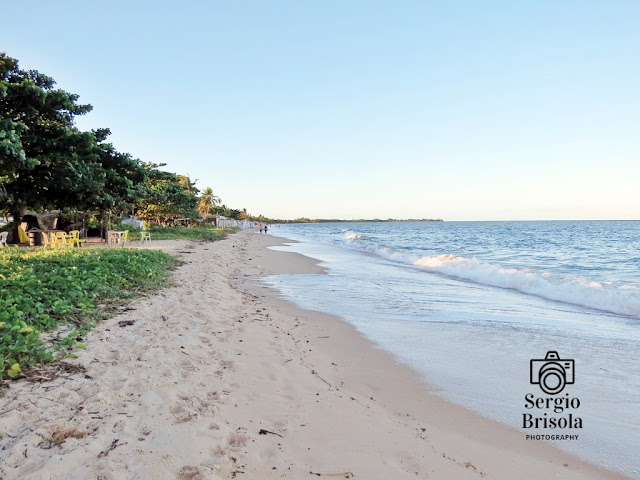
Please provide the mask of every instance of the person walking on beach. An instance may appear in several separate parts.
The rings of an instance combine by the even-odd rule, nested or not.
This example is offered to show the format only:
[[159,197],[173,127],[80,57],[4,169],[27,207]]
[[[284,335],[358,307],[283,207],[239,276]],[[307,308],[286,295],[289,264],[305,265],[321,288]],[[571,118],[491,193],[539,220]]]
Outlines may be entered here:
[[265,235],[267,232],[268,227],[265,223],[264,230]]

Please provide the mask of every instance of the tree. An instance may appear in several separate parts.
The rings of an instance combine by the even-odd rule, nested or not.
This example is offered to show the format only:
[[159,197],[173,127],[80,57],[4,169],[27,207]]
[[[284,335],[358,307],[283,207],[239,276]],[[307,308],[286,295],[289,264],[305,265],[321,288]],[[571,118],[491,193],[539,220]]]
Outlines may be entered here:
[[145,165],[147,172],[146,192],[137,203],[137,215],[144,219],[161,223],[178,218],[194,218],[198,216],[196,208],[198,201],[197,195],[198,190],[188,176],[157,170],[164,164],[154,164],[150,163]]
[[229,209],[228,214],[229,217],[233,219],[240,220],[242,216],[242,211],[237,209]]
[[17,61],[0,52],[0,173],[0,211],[10,211],[14,218],[14,233],[26,209],[64,208],[124,211],[130,209],[145,192],[144,183],[147,177],[146,170],[140,161],[118,151],[105,140],[111,132],[106,128],[83,133],[74,126],[74,117],[89,112],[92,106],[77,104],[78,96],[55,88],[55,80],[36,71],[24,71],[19,69]]
[[[84,132],[75,127],[74,118],[90,111],[92,106],[78,104],[78,96],[55,88],[55,80],[34,70],[26,71],[20,69],[16,60],[0,52],[0,213],[9,212],[14,216],[14,234],[26,209],[71,208],[75,209],[123,212],[139,212],[142,217],[160,222],[179,217],[197,217],[198,190],[188,176],[158,170],[162,165],[144,163],[128,154],[119,152],[106,140],[110,133],[107,128]],[[210,201],[213,205],[220,200],[210,192]]]
[[[0,118],[0,196],[0,201],[6,200],[8,194],[5,186],[11,179],[15,170],[26,164],[26,156],[20,140],[20,133],[24,131],[25,127],[21,122],[16,122],[9,118]],[[0,103],[6,94],[6,90],[0,84]]]
[[102,192],[94,197],[93,205],[100,210],[115,210],[119,212],[133,211],[140,200],[144,198],[147,193],[148,169],[139,159],[135,159],[129,154],[117,152],[111,144],[104,142],[110,133],[109,129],[102,129],[93,132],[98,142],[100,168],[104,175],[104,184]]
[[[74,128],[73,117],[89,112],[93,107],[76,103],[79,96],[54,88],[55,80],[34,70],[24,71],[19,69],[18,61],[0,52],[0,140],[1,144],[0,155],[0,206],[19,219],[27,206],[38,207],[51,203],[59,178],[75,184],[72,173],[81,176],[88,171],[82,166],[76,167],[72,164],[75,156],[84,150],[92,140]],[[58,172],[69,175],[61,177]]]
[[212,210],[215,205],[221,202],[221,200],[218,196],[214,195],[211,187],[206,187],[199,198],[198,203],[198,211],[202,217],[206,217]]
[[17,60],[9,57],[5,53],[0,53],[0,173],[0,201],[6,201],[8,194],[5,186],[13,178],[17,170],[28,167],[35,164],[34,160],[28,160],[25,153],[20,136],[27,130],[26,124],[10,109],[11,95],[15,94],[9,82],[14,76],[17,71]]

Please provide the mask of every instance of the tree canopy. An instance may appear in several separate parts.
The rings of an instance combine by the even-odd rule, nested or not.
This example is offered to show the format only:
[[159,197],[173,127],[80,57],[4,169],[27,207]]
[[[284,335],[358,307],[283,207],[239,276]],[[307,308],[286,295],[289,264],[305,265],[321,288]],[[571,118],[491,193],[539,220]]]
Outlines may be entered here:
[[165,222],[171,219],[180,218],[196,218],[197,216],[198,190],[188,176],[180,175],[174,173],[158,170],[164,164],[145,164],[147,175],[146,191],[139,199],[135,212],[137,216],[143,219],[159,222]]
[[35,70],[22,70],[17,60],[0,51],[0,214],[10,213],[14,219],[14,233],[26,210],[68,209],[95,212],[130,213],[146,220],[162,223],[178,218],[196,218],[213,214],[239,219],[251,218],[246,209],[238,210],[222,205],[219,198],[209,186],[198,196],[199,191],[189,177],[161,170],[166,164],[147,163],[119,151],[107,140],[111,132],[107,127],[83,132],[75,124],[75,118],[91,111],[92,105],[79,103],[79,96],[60,89],[52,78]]
[[73,117],[91,111],[91,106],[78,104],[76,95],[54,88],[55,83],[53,79],[36,71],[25,71],[18,68],[18,61],[0,52],[0,140],[2,144],[0,151],[0,200],[5,209],[13,211],[21,207],[48,203],[48,187],[52,186],[52,173],[60,167],[65,168],[74,155],[82,153],[88,139],[74,128]]
[[19,68],[18,61],[0,52],[0,212],[9,212],[17,222],[27,209],[36,210],[70,208],[81,210],[128,212],[138,211],[143,217],[160,221],[175,217],[196,216],[197,196],[198,191],[188,177],[158,170],[164,165],[143,162],[126,153],[118,152],[112,144],[106,141],[111,132],[106,128],[81,132],[74,123],[74,118],[92,111],[91,105],[80,104],[76,95],[57,88],[53,79],[35,70],[26,71]]
[[204,218],[212,212],[213,207],[221,201],[220,197],[214,195],[213,191],[211,187],[206,187],[202,192],[199,198],[198,203],[198,213]]

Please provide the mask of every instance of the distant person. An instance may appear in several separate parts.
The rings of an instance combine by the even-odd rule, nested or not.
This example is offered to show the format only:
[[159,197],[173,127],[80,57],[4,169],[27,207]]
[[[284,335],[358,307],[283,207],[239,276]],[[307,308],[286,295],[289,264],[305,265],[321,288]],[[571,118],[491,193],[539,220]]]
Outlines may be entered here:
[[264,227],[264,232],[266,235],[268,228],[268,227],[266,224]]
[[264,233],[262,224],[260,227],[260,233]]

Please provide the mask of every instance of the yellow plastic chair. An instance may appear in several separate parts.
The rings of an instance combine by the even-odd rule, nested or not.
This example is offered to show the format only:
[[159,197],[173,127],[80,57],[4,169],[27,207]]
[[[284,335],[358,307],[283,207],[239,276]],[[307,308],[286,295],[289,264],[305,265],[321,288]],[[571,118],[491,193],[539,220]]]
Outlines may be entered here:
[[74,246],[81,247],[86,241],[86,239],[81,239],[79,236],[80,232],[76,230],[72,231],[70,231],[69,234],[71,237],[70,242],[71,240],[72,246]]
[[[58,235],[59,232],[52,232],[50,237],[51,247],[56,249],[61,248],[63,248],[60,242],[60,238]],[[66,237],[65,239],[65,244],[66,242]]]
[[25,229],[21,226],[18,227],[19,243],[29,243],[29,238],[25,231]]
[[56,234],[56,232],[51,232],[49,238],[49,243],[51,248],[58,248],[58,240]]
[[73,247],[78,246],[79,248],[79,231],[70,231],[68,235],[67,236],[68,241],[72,244]]
[[128,238],[129,231],[127,230],[125,230],[122,234],[120,238],[121,245],[124,246],[129,240],[129,236]]
[[43,247],[51,247],[51,241],[48,233],[46,232],[41,232],[42,242]]
[[66,232],[55,232],[55,234],[52,238],[53,248],[63,249],[70,248],[73,246],[73,242],[68,239]]
[[149,243],[150,243],[151,239],[150,232],[142,231],[141,233],[140,231],[141,239],[140,237],[141,244],[144,244],[145,241]]

